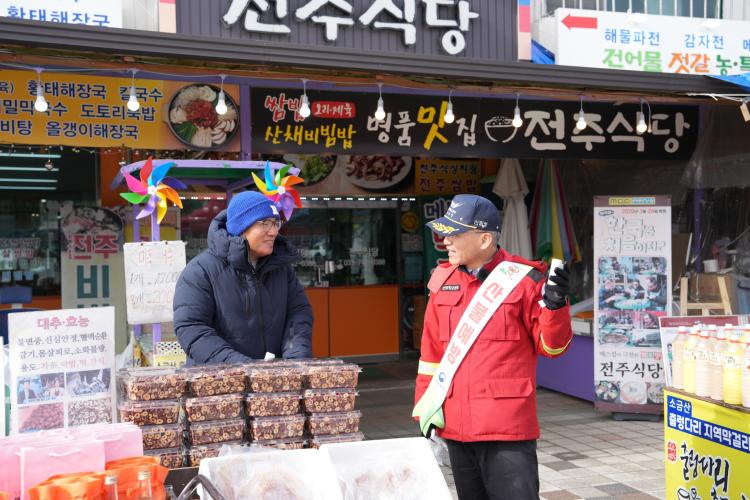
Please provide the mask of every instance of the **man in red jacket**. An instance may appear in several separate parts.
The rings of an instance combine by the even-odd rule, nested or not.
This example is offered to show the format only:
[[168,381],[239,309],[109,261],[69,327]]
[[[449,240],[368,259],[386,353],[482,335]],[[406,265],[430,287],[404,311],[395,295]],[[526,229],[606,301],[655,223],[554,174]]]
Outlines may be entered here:
[[428,285],[430,296],[426,311],[416,387],[414,416],[419,419],[423,433],[428,436],[433,429],[446,440],[459,499],[537,499],[539,487],[536,441],[540,435],[536,411],[536,355],[554,357],[563,354],[571,342],[572,334],[567,296],[569,273],[560,267],[550,279],[556,284],[545,285],[546,264],[511,255],[497,246],[500,227],[496,208],[489,200],[475,195],[458,195],[453,200],[445,216],[428,223],[432,231],[444,237],[450,263],[436,268]]

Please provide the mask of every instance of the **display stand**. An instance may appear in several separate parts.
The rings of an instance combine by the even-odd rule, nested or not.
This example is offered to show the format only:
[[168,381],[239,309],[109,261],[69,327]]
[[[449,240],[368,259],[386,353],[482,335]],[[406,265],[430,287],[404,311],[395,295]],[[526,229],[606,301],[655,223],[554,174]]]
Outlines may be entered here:
[[732,308],[727,288],[725,276],[718,276],[717,281],[720,294],[721,302],[689,302],[688,295],[689,286],[687,277],[682,277],[680,283],[680,316],[686,316],[690,315],[690,311],[700,310],[702,315],[706,316],[710,315],[711,310],[716,310],[723,311],[722,314],[727,315],[732,315]]

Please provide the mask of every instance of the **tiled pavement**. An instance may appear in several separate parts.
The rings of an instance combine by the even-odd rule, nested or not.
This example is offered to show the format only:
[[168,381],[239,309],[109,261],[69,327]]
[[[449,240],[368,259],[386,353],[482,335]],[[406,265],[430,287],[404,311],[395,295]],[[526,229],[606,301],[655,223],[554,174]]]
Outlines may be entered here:
[[[615,422],[608,413],[597,412],[591,403],[539,388],[537,397],[539,421],[542,429],[538,449],[541,498],[550,500],[597,499],[637,500],[641,499],[664,498],[664,469],[662,452],[663,422]],[[415,362],[400,362],[366,367],[360,382],[358,407],[363,413],[360,427],[368,439],[379,439],[418,436],[418,428],[410,417],[413,401]],[[446,480],[455,496],[453,478],[449,467],[442,467]]]

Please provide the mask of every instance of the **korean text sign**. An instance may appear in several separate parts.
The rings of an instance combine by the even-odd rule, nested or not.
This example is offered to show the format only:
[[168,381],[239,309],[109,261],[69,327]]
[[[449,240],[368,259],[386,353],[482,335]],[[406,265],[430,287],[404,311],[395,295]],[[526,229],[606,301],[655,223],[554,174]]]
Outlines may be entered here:
[[480,186],[479,182],[481,177],[481,166],[479,160],[453,160],[420,158],[416,160],[415,169],[416,173],[415,184],[415,194],[452,195],[466,193],[478,193]]
[[12,433],[20,433],[114,421],[115,386],[114,307],[85,308],[17,313],[9,315],[9,340],[10,382],[12,410]]
[[730,408],[673,392],[665,390],[665,450],[666,498],[694,498],[731,500],[750,498],[750,477],[747,473],[750,468],[750,416],[746,411]]
[[449,101],[443,97],[394,94],[383,94],[386,116],[381,122],[374,118],[378,97],[378,93],[317,91],[307,90],[312,115],[304,120],[299,114],[301,92],[297,89],[251,89],[252,128],[252,149],[258,153],[311,153],[376,154],[456,158],[499,157],[533,158],[546,157],[573,158],[614,158],[689,159],[695,146],[699,121],[697,107],[660,105],[652,115],[652,133],[640,135],[636,129],[641,105],[634,103],[585,103],[586,130],[581,131],[575,127],[580,107],[580,102],[538,101],[520,102],[523,124],[519,129],[512,126],[515,100],[453,97],[452,102],[456,120],[449,124],[443,120]]
[[82,24],[93,26],[121,28],[123,9],[121,0],[108,0],[104,2],[97,0],[0,0],[0,16],[29,20],[44,21],[59,23]]
[[669,196],[638,196],[624,197],[596,196],[594,200],[595,333],[594,350],[594,362],[595,406],[606,411],[661,412],[662,394],[665,379],[660,340],[659,318],[668,314],[671,304],[671,204]]
[[186,264],[185,241],[162,241],[143,243],[124,243],[125,267],[125,279],[128,323],[135,324],[171,322],[173,315],[172,304],[177,281]]

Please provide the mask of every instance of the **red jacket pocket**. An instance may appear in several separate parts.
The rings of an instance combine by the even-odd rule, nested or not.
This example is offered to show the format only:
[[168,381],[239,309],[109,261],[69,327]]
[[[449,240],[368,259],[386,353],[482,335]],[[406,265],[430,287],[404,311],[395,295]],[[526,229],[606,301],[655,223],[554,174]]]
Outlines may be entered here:
[[512,398],[529,397],[533,391],[533,387],[530,379],[526,377],[522,378],[493,379],[486,382],[485,391],[486,397],[499,398]]

